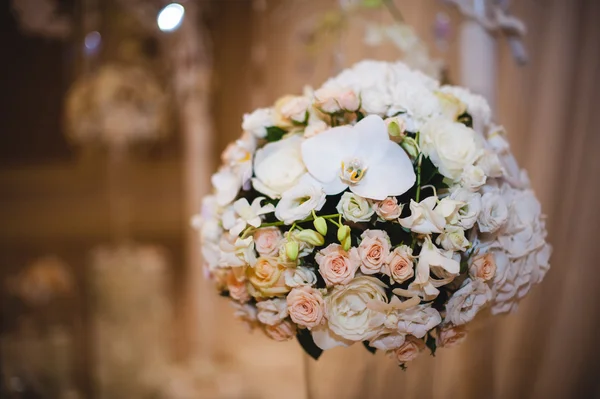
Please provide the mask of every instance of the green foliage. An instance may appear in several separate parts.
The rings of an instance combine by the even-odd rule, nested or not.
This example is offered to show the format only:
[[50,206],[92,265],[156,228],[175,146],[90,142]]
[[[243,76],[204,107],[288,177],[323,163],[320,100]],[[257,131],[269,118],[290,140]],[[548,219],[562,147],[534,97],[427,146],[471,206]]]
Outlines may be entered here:
[[275,126],[271,126],[266,128],[267,132],[266,139],[269,142],[279,141],[287,132],[283,129],[279,127]]
[[473,122],[472,117],[469,113],[465,112],[464,113],[458,116],[457,121],[464,124],[466,126],[470,128],[474,127],[473,126]]
[[436,339],[429,334],[427,336],[426,342],[426,346],[430,349],[432,357],[433,355],[434,357],[437,349],[437,346]]
[[370,346],[368,341],[362,341],[363,345],[370,353],[375,354],[377,350],[377,349]]
[[323,350],[316,345],[309,330],[305,329],[299,329],[297,333],[296,337],[301,346],[307,354],[316,360],[322,355]]
[[382,6],[383,4],[383,0],[362,0],[362,1],[361,5],[366,8],[378,8]]

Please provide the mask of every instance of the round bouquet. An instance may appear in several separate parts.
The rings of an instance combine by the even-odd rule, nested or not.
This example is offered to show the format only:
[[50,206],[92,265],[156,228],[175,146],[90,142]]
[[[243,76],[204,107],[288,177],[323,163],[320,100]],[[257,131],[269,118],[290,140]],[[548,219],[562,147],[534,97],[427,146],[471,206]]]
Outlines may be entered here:
[[501,126],[492,125],[490,108],[483,98],[458,87],[444,85],[400,63],[363,61],[326,82],[320,89],[297,96],[283,96],[271,107],[244,116],[242,138],[229,145],[222,155],[223,165],[212,178],[214,193],[204,199],[202,212],[194,221],[200,231],[203,259],[221,294],[233,300],[237,316],[277,341],[296,337],[306,351],[315,358],[325,349],[361,343],[369,350],[383,349],[403,366],[423,351],[455,345],[464,339],[468,327],[476,318],[513,311],[532,285],[541,281],[549,267],[550,246],[546,242],[545,221],[525,173],[517,167]]

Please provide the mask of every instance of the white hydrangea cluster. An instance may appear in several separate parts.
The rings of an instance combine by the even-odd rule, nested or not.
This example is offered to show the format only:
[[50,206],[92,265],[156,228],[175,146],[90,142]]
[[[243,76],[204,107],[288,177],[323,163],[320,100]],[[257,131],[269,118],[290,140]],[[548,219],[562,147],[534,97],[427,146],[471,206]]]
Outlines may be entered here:
[[550,250],[541,208],[529,186],[527,175],[516,166],[502,128],[491,124],[491,111],[484,99],[460,87],[442,86],[436,81],[400,63],[362,61],[304,96],[284,96],[272,106],[244,116],[242,137],[224,150],[221,167],[212,179],[214,194],[205,197],[201,214],[193,220],[201,235],[201,248],[205,263],[219,290],[235,302],[237,316],[277,341],[296,337],[307,352],[317,358],[322,350],[362,342],[369,350],[383,349],[403,366],[424,350],[452,346],[465,338],[467,325],[478,315],[512,312],[533,284],[540,283],[549,267]]

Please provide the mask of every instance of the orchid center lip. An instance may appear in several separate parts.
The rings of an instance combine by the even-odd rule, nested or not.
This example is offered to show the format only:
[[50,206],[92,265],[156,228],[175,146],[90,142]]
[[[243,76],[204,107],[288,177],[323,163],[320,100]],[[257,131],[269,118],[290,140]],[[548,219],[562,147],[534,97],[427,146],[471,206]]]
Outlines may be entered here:
[[366,174],[368,167],[363,161],[357,158],[354,158],[348,161],[341,161],[341,170],[340,177],[343,182],[347,184],[352,186],[358,184]]

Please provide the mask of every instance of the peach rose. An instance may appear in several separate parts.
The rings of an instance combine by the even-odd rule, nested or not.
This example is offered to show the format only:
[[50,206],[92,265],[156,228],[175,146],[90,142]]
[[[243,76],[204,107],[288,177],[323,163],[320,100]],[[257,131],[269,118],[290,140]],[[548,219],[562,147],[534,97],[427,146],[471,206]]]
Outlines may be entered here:
[[411,361],[417,358],[420,353],[426,346],[423,340],[417,338],[411,335],[407,335],[404,344],[398,348],[392,351],[393,357],[397,360],[399,364],[403,364]]
[[382,272],[390,277],[394,282],[401,283],[409,279],[414,276],[414,266],[412,253],[412,249],[405,245],[395,248],[387,257],[385,266],[382,268]]
[[239,280],[236,276],[233,270],[230,270],[227,279],[227,288],[231,297],[241,303],[245,303],[250,300],[250,296],[247,287],[246,283],[246,279],[243,275]]
[[491,253],[487,253],[485,254],[474,258],[469,269],[471,276],[483,279],[485,281],[489,281],[495,276],[496,272],[496,265],[494,255]]
[[467,329],[463,326],[447,327],[438,328],[436,342],[439,347],[451,348],[460,344],[464,341],[467,335]]
[[285,295],[290,289],[285,285],[285,281],[283,271],[287,268],[275,258],[259,257],[254,267],[248,267],[246,271],[247,277],[251,285],[248,287],[251,295],[255,297],[271,297]]
[[276,257],[279,252],[279,246],[281,242],[282,238],[282,234],[278,227],[264,227],[256,230],[253,235],[255,248],[259,255],[265,257]]
[[290,320],[285,320],[275,326],[265,325],[264,330],[265,334],[270,338],[276,341],[285,341],[290,339],[294,337],[296,333],[296,327]]
[[342,111],[340,110],[349,111],[356,111],[360,106],[360,101],[355,92],[349,89],[325,88],[321,88],[314,93],[316,107],[326,113],[334,113]]
[[361,262],[360,271],[366,275],[378,273],[381,269],[389,254],[390,248],[390,240],[388,235],[385,231],[379,230],[365,230],[361,236],[362,240],[358,248],[358,252]]
[[396,197],[388,197],[381,201],[373,201],[373,208],[380,219],[383,220],[389,221],[398,219],[400,217],[402,210],[402,206],[398,204]]
[[302,287],[295,288],[287,295],[287,301],[288,311],[292,320],[299,325],[310,329],[319,325],[322,323],[324,315],[324,301],[321,294],[318,290],[304,286]]
[[315,259],[319,266],[319,271],[328,286],[340,284],[346,284],[352,280],[360,264],[360,259],[358,254],[356,248],[351,248],[349,252],[343,250],[340,244],[331,244],[316,254]]

